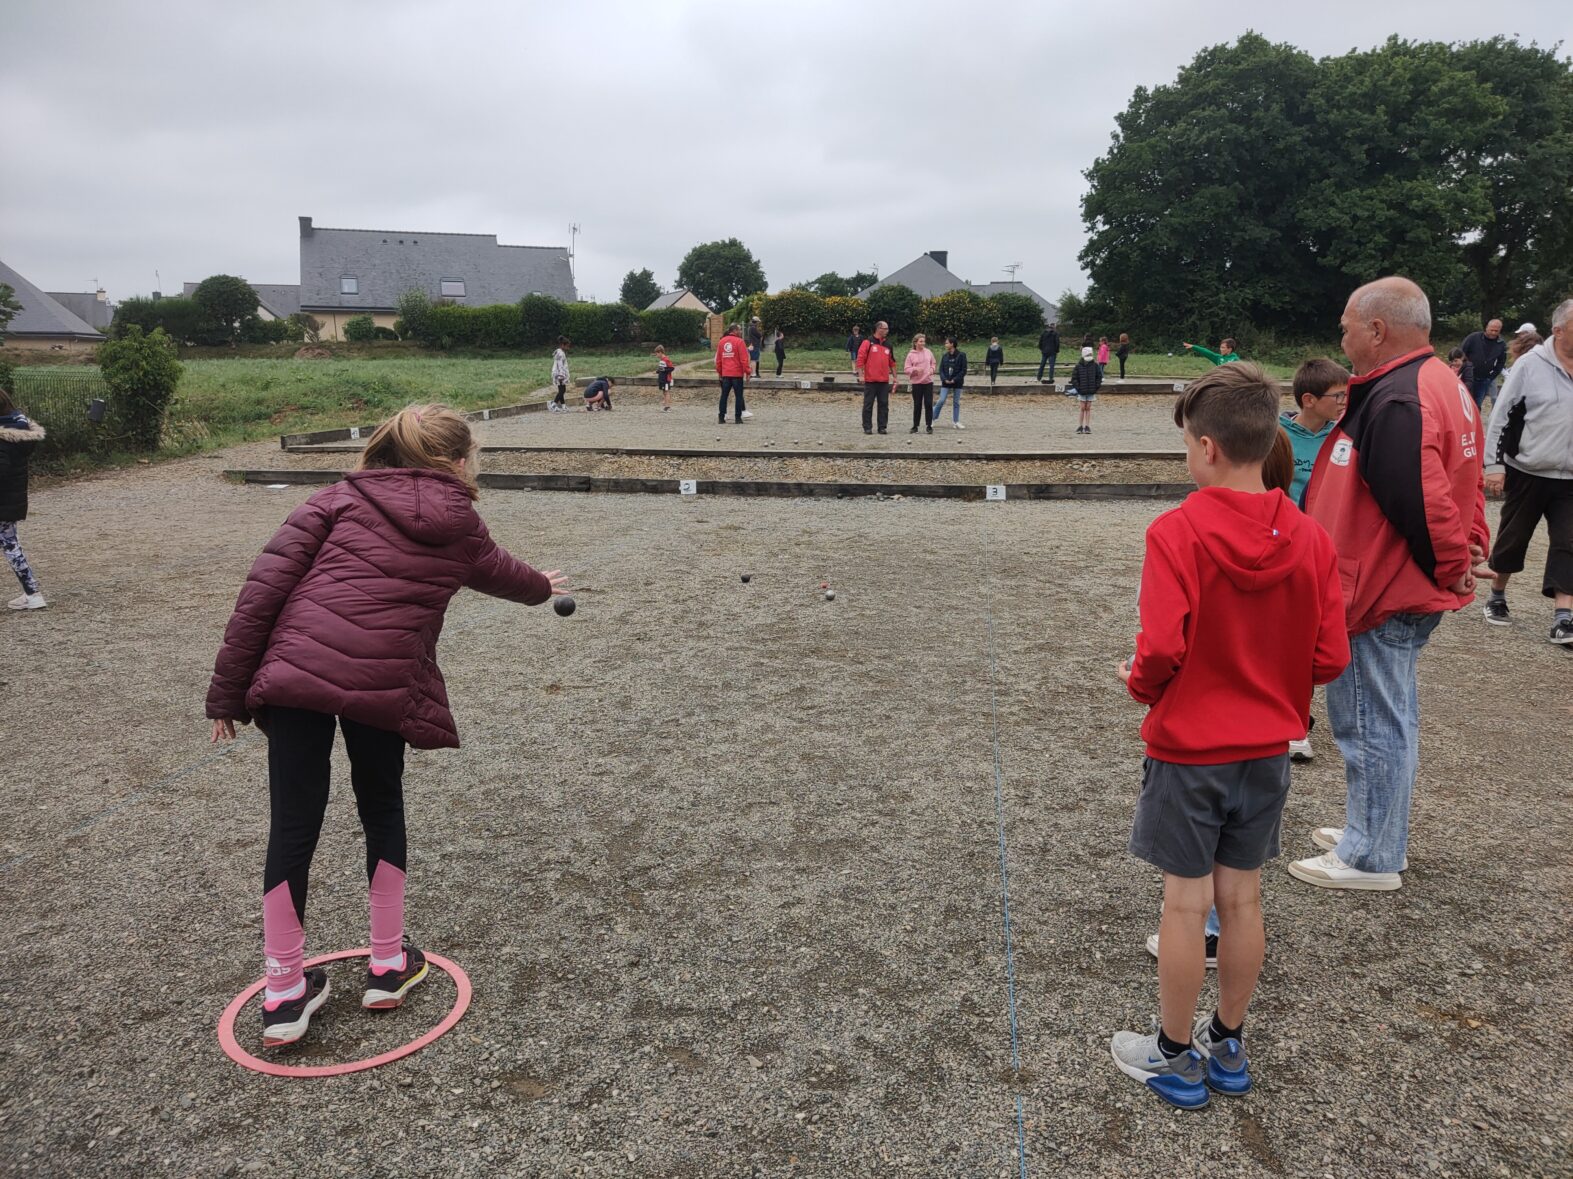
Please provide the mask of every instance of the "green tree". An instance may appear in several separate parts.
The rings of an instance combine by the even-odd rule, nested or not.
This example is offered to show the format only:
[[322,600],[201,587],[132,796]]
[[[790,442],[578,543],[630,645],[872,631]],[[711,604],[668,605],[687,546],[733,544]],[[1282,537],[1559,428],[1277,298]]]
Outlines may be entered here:
[[257,317],[258,298],[254,289],[240,277],[219,274],[205,278],[193,291],[191,298],[204,316],[222,328],[227,339],[232,343],[239,339],[248,322]]
[[3,343],[5,332],[13,318],[22,310],[22,304],[15,298],[15,289],[8,284],[0,283],[0,343]]
[[679,265],[676,285],[690,289],[700,301],[712,307],[733,307],[746,295],[765,292],[766,278],[761,266],[748,249],[736,237],[697,245],[690,250]]
[[182,367],[176,358],[176,345],[161,328],[145,336],[140,326],[131,324],[120,338],[109,340],[98,347],[98,364],[104,380],[120,402],[120,409],[129,441],[148,450],[156,450],[161,441],[168,407],[180,379]]
[[889,326],[892,337],[899,338],[909,335],[917,330],[922,308],[922,301],[915,291],[901,284],[891,284],[879,287],[871,292],[866,302],[868,316],[871,322],[865,326],[865,335],[872,335],[874,322],[885,321]]
[[827,272],[802,285],[805,289],[822,297],[845,297],[855,295],[857,290],[851,287],[849,281],[835,272]]
[[370,314],[359,314],[345,319],[343,330],[344,339],[349,342],[370,342],[376,338],[376,327],[374,319]]
[[642,310],[655,301],[662,293],[652,271],[646,268],[638,271],[630,270],[623,280],[620,290],[620,302]]
[[1150,328],[1156,324],[1207,337],[1248,321],[1285,326],[1303,323],[1308,311],[1324,319],[1329,279],[1304,245],[1304,233],[1297,216],[1311,145],[1311,113],[1305,96],[1318,78],[1315,59],[1290,45],[1273,44],[1253,32],[1234,44],[1203,49],[1170,85],[1138,89],[1117,121],[1110,149],[1085,172],[1090,186],[1082,207],[1089,238],[1079,257],[1093,280],[1088,302],[1108,298],[1121,319]]
[[1550,50],[1500,37],[1455,47],[1454,65],[1473,74],[1504,102],[1504,107],[1457,162],[1460,169],[1483,177],[1490,190],[1480,223],[1468,227],[1462,252],[1473,279],[1476,301],[1470,308],[1484,319],[1511,311],[1513,318],[1539,319],[1573,289],[1573,66]]

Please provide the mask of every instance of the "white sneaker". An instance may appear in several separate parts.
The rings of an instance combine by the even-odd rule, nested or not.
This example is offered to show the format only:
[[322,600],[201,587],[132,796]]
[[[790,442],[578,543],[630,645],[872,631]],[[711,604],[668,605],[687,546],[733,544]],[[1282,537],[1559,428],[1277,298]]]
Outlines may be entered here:
[[1309,734],[1304,738],[1297,740],[1291,740],[1288,745],[1288,751],[1292,762],[1301,763],[1313,761],[1314,755],[1309,738]]
[[962,423],[958,421],[954,422],[954,428],[957,430],[961,430],[965,428]]
[[1343,862],[1335,852],[1329,851],[1320,856],[1288,864],[1288,872],[1298,880],[1324,888],[1375,891],[1394,891],[1402,886],[1401,876],[1395,872],[1369,872],[1351,867]]
[[23,594],[7,603],[8,608],[12,610],[33,610],[45,608],[47,603],[41,592],[40,593]]
[[744,420],[751,419],[754,415],[751,411],[744,410],[740,417]]
[[[1312,842],[1321,849],[1330,852],[1335,851],[1343,835],[1343,828],[1327,827],[1320,827],[1312,829],[1311,836]],[[1405,855],[1400,871],[1407,871],[1410,863]]]

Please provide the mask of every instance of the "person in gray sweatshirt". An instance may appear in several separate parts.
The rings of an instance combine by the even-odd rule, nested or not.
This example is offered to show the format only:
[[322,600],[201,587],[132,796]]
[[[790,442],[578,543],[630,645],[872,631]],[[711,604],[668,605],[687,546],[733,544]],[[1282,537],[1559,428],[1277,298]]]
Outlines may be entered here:
[[1552,316],[1552,338],[1533,348],[1514,365],[1493,407],[1486,434],[1485,487],[1490,494],[1505,494],[1498,531],[1488,563],[1493,583],[1484,611],[1487,622],[1505,626],[1511,623],[1505,592],[1510,576],[1524,569],[1527,546],[1543,517],[1551,539],[1543,579],[1543,595],[1552,598],[1554,611],[1550,642],[1573,647],[1573,301],[1572,297],[1558,306]]

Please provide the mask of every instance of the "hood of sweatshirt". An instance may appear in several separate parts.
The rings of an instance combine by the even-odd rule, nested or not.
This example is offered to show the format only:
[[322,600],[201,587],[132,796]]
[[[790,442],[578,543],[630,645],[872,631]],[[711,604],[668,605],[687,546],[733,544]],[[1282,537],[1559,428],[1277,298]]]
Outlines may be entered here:
[[453,543],[474,530],[476,512],[463,483],[456,476],[430,469],[378,469],[350,472],[345,480],[396,528],[405,535],[422,544],[440,546]]
[[1280,417],[1280,424],[1292,438],[1296,436],[1309,439],[1318,439],[1326,437],[1336,424],[1336,420],[1329,420],[1319,431],[1313,432],[1295,420],[1295,413],[1284,411]]
[[1239,591],[1248,592],[1269,588],[1290,575],[1298,564],[1297,547],[1300,531],[1311,523],[1280,490],[1256,494],[1214,487],[1201,489],[1188,497],[1179,510],[1201,545]]

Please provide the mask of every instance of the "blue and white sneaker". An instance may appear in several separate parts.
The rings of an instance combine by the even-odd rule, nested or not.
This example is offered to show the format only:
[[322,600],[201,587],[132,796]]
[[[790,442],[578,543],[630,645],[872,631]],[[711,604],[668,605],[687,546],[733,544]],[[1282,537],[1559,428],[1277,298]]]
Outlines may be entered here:
[[1208,1088],[1223,1095],[1239,1096],[1250,1092],[1252,1086],[1242,1042],[1234,1037],[1215,1042],[1211,1034],[1212,1016],[1201,1016],[1193,1031],[1193,1044],[1196,1050],[1205,1060],[1205,1082]]
[[1111,1041],[1111,1055],[1117,1067],[1128,1076],[1141,1082],[1167,1103],[1182,1109],[1200,1109],[1208,1104],[1209,1094],[1203,1058],[1194,1047],[1171,1061],[1159,1050],[1157,1033],[1144,1034],[1128,1031],[1116,1032]]

